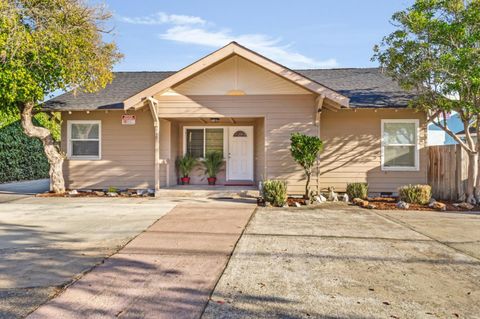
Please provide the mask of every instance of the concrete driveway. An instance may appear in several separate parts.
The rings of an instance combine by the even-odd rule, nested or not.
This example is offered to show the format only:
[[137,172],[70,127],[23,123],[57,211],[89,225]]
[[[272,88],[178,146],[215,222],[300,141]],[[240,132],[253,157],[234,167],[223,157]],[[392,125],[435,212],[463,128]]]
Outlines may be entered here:
[[311,210],[294,210],[262,209],[257,211],[238,244],[226,270],[220,279],[202,318],[480,318],[480,214],[421,212],[381,212],[362,209],[341,204],[325,204],[322,208]]
[[49,179],[41,179],[39,180],[24,181],[18,182],[6,183],[0,184],[0,203],[8,202],[19,199],[29,197],[30,195],[47,192],[50,186]]
[[172,209],[176,204],[171,201],[154,199],[114,198],[41,198],[29,197],[0,204],[0,318],[21,318],[50,298],[63,286],[79,275],[101,262]]

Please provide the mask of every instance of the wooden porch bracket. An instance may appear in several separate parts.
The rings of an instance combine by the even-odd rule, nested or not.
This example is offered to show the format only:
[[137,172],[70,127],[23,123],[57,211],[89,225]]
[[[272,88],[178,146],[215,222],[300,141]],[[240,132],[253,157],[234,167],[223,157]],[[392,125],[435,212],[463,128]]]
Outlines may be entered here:
[[320,117],[324,102],[325,96],[325,95],[321,94],[323,95],[319,95],[316,99],[314,115],[315,121],[315,125],[318,126],[320,125]]
[[153,120],[155,136],[155,153],[154,157],[155,173],[154,171],[155,177],[155,197],[159,196],[160,184],[160,154],[159,155],[160,149],[160,122],[157,111],[156,106],[158,105],[158,101],[152,97],[147,97],[146,99],[149,105],[149,106]]

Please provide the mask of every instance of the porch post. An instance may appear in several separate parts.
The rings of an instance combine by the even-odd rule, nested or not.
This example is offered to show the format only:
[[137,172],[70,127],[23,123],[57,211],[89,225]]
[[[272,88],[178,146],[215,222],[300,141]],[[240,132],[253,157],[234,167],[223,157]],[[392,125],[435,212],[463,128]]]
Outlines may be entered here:
[[[315,123],[317,127],[317,134],[318,138],[321,138],[320,133],[321,111],[322,113],[323,104],[325,97],[326,96],[322,94],[316,98],[315,112],[314,117],[315,115]],[[321,194],[320,193],[320,183],[319,179],[320,173],[320,154],[317,158],[316,163],[316,187],[317,195]]]
[[158,101],[151,97],[147,98],[152,116],[153,120],[155,136],[154,158],[154,162],[155,168],[154,166],[155,192],[155,197],[159,196],[160,184],[160,173],[159,169],[160,163],[160,122],[156,108]]

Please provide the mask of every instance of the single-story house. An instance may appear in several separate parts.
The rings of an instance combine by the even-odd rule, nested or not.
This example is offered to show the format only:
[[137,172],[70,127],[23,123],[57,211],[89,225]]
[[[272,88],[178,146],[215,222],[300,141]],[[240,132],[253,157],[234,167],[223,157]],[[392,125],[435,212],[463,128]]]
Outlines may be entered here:
[[[427,176],[426,137],[426,114],[408,108],[408,103],[415,95],[404,90],[377,68],[365,68],[292,70],[234,42],[175,72],[116,72],[113,82],[97,93],[66,93],[46,102],[45,109],[62,113],[62,148],[66,154],[64,170],[67,187],[72,189],[117,187],[122,188],[161,188],[176,185],[179,178],[175,165],[175,158],[187,153],[201,158],[208,150],[221,150],[227,163],[218,178],[218,183],[227,185],[249,182],[255,185],[266,179],[279,179],[287,181],[289,193],[303,193],[305,180],[302,168],[292,160],[289,149],[291,133],[298,132],[318,136],[324,141],[325,148],[320,158],[318,172],[314,173],[312,184],[322,189],[333,185],[337,191],[344,191],[348,182],[368,182],[371,192],[396,192],[399,186],[412,183],[426,183]],[[207,184],[203,169],[199,167],[191,174],[192,184]]]

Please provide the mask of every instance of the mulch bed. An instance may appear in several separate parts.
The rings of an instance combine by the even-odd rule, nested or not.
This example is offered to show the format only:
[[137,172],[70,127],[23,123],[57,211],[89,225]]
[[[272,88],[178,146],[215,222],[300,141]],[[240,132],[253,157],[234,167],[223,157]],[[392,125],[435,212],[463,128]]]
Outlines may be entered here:
[[117,197],[128,198],[133,197],[131,198],[146,197],[152,197],[153,195],[145,191],[145,193],[141,195],[138,194],[134,192],[117,192],[117,196],[111,196],[107,195],[107,192],[103,192],[103,195],[99,194],[103,191],[79,191],[75,194],[70,194],[68,191],[64,193],[57,193],[49,192],[38,194],[37,193],[36,197],[61,197],[59,198],[66,197],[109,197],[113,198]]
[[[396,205],[399,199],[392,197],[377,197],[373,198],[368,199],[369,204],[376,206],[374,209],[383,210],[404,210],[396,207]],[[446,211],[475,211],[480,210],[480,207],[475,207],[470,210],[455,206],[453,202],[440,200],[438,201],[446,205]],[[408,210],[421,211],[437,211],[437,210],[427,205],[413,204],[409,204]],[[296,197],[288,197],[287,201],[288,207],[296,207],[295,203],[299,203],[300,205],[305,206],[306,204],[304,198]]]
[[[402,210],[404,209],[397,208],[396,205],[398,201],[398,198],[384,198],[378,197],[380,198],[369,198],[368,201],[370,204],[375,205],[377,210]],[[480,208],[475,207],[471,210],[465,209],[455,206],[453,202],[443,201],[439,200],[438,202],[440,202],[446,205],[446,211],[470,211],[477,210]],[[438,211],[432,208],[427,205],[413,204],[409,204],[408,210],[425,211]]]
[[305,200],[304,198],[294,197],[289,197],[288,196],[287,201],[288,206],[294,207],[296,206],[295,203],[298,203],[303,206],[304,205],[306,205]]

